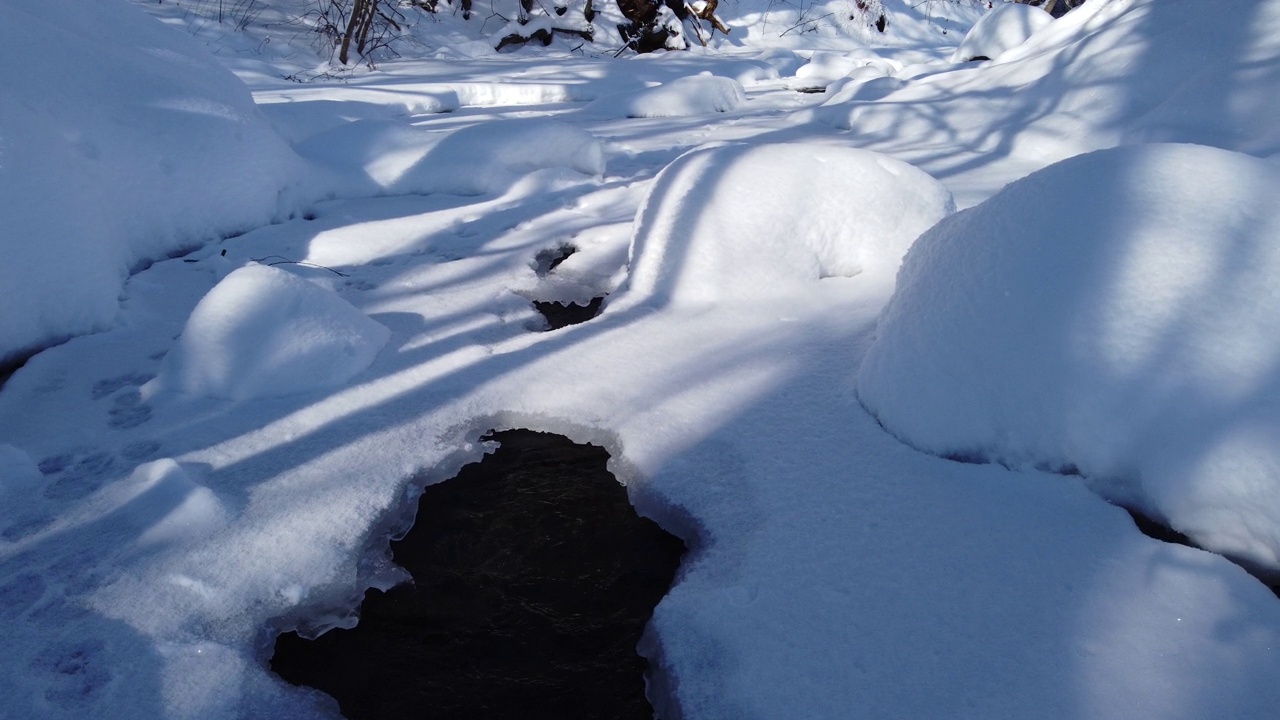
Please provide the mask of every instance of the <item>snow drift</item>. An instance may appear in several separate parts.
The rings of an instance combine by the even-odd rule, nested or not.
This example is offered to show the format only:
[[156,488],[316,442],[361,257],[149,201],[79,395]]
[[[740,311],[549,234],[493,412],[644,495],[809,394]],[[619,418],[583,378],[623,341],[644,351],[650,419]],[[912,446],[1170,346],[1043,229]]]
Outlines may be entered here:
[[631,301],[684,304],[744,301],[800,290],[826,276],[853,276],[866,271],[889,279],[916,235],[955,209],[949,192],[921,170],[887,156],[844,147],[803,144],[713,146],[689,152],[660,172],[639,211],[631,249],[631,272],[626,288]]
[[247,89],[186,34],[163,26],[122,0],[91,2],[51,1],[0,4],[0,41],[14,58],[40,58],[0,78],[0,215],[5,219],[0,284],[9,300],[0,308],[0,361],[65,337],[105,327],[114,317],[123,280],[130,267],[201,243],[216,236],[268,223],[289,205],[280,198],[298,175],[297,158],[257,111]]
[[1012,466],[1078,470],[1108,497],[1159,516],[1211,549],[1280,569],[1280,296],[1274,287],[1280,268],[1280,167],[1253,157],[1195,145],[1153,145],[1102,151],[1059,163],[1022,180],[977,207],[951,217],[923,235],[907,256],[858,379],[860,399],[886,428],[916,447],[936,454],[997,461]]

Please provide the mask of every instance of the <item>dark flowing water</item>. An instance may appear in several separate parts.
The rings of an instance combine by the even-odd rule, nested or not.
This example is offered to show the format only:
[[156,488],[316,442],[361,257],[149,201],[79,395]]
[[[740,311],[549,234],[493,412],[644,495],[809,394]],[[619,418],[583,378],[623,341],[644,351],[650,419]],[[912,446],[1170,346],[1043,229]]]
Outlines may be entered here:
[[490,436],[502,444],[496,453],[463,468],[455,478],[425,489],[412,530],[392,547],[395,561],[410,572],[414,580],[386,591],[369,590],[362,605],[359,624],[351,630],[333,630],[310,642],[291,632],[278,636],[272,669],[289,682],[315,687],[335,697],[347,718],[523,718],[527,719],[606,718],[649,720],[654,714],[644,694],[647,663],[634,650],[654,607],[670,587],[684,550],[683,542],[634,512],[624,488],[606,470],[607,453],[600,447],[575,444],[561,436],[515,429]]

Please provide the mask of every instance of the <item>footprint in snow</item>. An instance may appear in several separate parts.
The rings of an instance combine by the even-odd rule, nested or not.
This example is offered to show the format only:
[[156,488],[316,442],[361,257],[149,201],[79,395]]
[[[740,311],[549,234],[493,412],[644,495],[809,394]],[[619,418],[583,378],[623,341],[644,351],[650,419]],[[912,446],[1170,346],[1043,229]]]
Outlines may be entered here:
[[138,389],[134,388],[129,391],[116,396],[113,401],[113,407],[108,411],[109,417],[108,423],[111,427],[122,430],[136,427],[150,420],[152,415],[151,407],[143,403]]
[[102,657],[105,646],[102,641],[94,638],[79,638],[58,643],[47,648],[31,661],[29,668],[31,680],[42,681],[45,685],[44,698],[50,702],[62,705],[77,705],[96,696],[112,681],[113,677]]
[[94,400],[100,400],[128,386],[140,386],[150,380],[153,376],[136,373],[132,373],[98,381],[92,386],[91,395]]
[[57,478],[44,488],[43,494],[47,499],[64,501],[84,498],[102,486],[107,476],[116,466],[115,458],[111,453],[99,451],[84,456],[72,464],[69,456],[58,456],[47,458],[38,465],[46,476],[57,474]]

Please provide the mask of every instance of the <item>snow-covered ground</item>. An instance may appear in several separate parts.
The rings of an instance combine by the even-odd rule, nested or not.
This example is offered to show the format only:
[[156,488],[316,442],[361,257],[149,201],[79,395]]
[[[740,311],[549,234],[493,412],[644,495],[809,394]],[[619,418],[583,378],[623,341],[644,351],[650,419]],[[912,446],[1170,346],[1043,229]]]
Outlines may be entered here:
[[[385,548],[423,484],[445,479],[486,450],[479,437],[491,428],[530,427],[605,446],[635,505],[692,546],[640,649],[658,668],[649,690],[661,718],[1267,718],[1280,706],[1280,600],[1220,555],[1148,539],[1110,499],[1136,507],[1260,571],[1280,571],[1280,400],[1275,295],[1280,89],[1280,0],[1092,0],[1013,45],[1026,16],[990,20],[970,42],[992,61],[951,62],[979,7],[887,1],[888,32],[821,17],[837,5],[725,1],[720,12],[735,34],[689,52],[613,58],[609,37],[494,53],[493,33],[446,10],[396,45],[403,56],[332,80],[290,81],[334,69],[306,37],[290,39],[262,16],[243,32],[208,19],[213,3],[48,0],[0,5],[0,38],[23,63],[0,80],[1,360],[36,353],[0,388],[0,717],[337,718],[332,700],[274,677],[266,666],[275,632],[347,625],[363,589],[393,580]],[[546,333],[532,300],[581,301],[608,295],[601,316]],[[549,273],[539,253],[567,247],[575,252]]]

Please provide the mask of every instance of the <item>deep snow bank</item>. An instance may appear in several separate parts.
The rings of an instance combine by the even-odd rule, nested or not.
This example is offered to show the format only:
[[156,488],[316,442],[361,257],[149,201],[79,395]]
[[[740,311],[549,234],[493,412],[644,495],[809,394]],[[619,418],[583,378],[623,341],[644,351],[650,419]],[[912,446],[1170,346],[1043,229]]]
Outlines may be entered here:
[[687,153],[660,172],[637,215],[626,292],[627,302],[694,304],[751,300],[803,289],[823,277],[846,276],[867,272],[889,279],[912,241],[924,230],[955,209],[949,192],[929,175],[907,164],[880,154],[842,147],[802,144],[712,146]]
[[1280,569],[1280,298],[1274,282],[1280,271],[1280,166],[1236,153],[1190,145],[1153,145],[1102,151],[1062,162],[1019,181],[981,205],[951,217],[924,234],[908,254],[857,381],[862,402],[892,433],[928,452],[998,461],[1013,466],[1076,468],[1106,495],[1156,514],[1209,548]]
[[130,267],[223,234],[270,222],[289,205],[280,196],[298,177],[297,158],[258,113],[246,88],[186,35],[146,17],[124,0],[0,3],[0,41],[11,57],[32,59],[0,78],[0,217],[4,218],[0,283],[7,301],[0,308],[0,361],[60,338],[105,327],[114,317],[123,278]]

